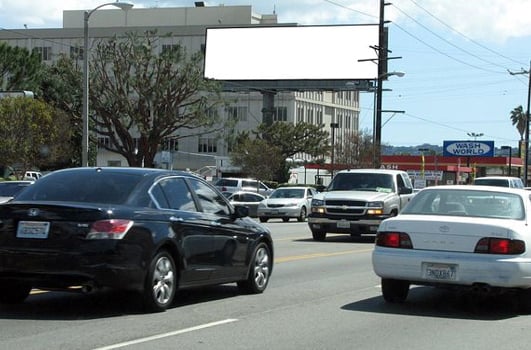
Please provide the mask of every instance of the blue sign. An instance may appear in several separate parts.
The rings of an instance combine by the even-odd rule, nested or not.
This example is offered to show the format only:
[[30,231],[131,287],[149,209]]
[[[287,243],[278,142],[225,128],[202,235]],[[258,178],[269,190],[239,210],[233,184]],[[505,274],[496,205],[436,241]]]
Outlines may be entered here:
[[469,141],[443,141],[443,156],[451,156],[474,157],[494,157],[494,141]]

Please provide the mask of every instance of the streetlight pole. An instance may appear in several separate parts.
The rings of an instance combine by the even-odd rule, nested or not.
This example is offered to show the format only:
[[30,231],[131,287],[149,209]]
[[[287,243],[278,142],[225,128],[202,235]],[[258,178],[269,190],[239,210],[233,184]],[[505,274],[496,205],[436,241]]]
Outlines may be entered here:
[[89,38],[89,19],[92,14],[99,9],[105,6],[115,6],[125,11],[130,9],[135,5],[128,3],[118,1],[117,2],[105,3],[89,11],[88,10],[84,12],[84,35],[83,58],[83,88],[82,111],[82,120],[83,124],[82,133],[82,145],[81,166],[88,167],[89,149],[89,55],[89,46],[88,42]]
[[331,169],[330,173],[332,178],[334,174],[335,162],[335,157],[334,159],[335,153],[335,129],[339,127],[339,123],[332,123],[330,124],[331,132],[331,139],[332,143],[331,156]]

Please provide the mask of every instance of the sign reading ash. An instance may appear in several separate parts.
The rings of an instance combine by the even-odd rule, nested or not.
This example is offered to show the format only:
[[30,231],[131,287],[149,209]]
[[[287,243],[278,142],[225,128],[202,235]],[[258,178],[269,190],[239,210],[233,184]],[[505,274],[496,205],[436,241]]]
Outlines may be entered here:
[[443,141],[443,156],[450,156],[479,157],[494,157],[494,141]]

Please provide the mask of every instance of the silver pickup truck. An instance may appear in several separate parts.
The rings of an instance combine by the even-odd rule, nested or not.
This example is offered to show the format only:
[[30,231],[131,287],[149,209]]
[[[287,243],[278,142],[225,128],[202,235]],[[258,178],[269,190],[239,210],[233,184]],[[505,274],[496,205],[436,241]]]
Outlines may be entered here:
[[376,232],[381,221],[389,217],[395,216],[409,201],[413,196],[413,187],[410,179],[406,171],[381,169],[356,169],[337,172],[327,189],[313,197],[311,205],[311,210],[308,216],[308,224],[314,240],[324,241],[327,233],[343,233],[355,236]]

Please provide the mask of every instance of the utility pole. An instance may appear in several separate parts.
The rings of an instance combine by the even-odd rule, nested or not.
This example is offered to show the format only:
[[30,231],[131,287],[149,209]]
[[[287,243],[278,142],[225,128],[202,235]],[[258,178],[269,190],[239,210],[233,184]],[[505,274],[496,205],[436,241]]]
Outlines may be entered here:
[[379,27],[378,59],[376,95],[376,109],[374,127],[374,139],[373,166],[376,168],[380,168],[381,162],[381,147],[382,101],[382,83],[386,72],[387,60],[387,47],[385,37],[385,22],[384,18],[385,10],[385,0],[380,0]]
[[509,71],[510,75],[528,74],[529,77],[528,84],[527,109],[526,112],[526,121],[524,147],[524,170],[523,181],[525,186],[528,186],[528,175],[529,159],[528,155],[529,151],[530,117],[531,90],[531,59],[528,72],[522,69],[520,72],[513,72]]

